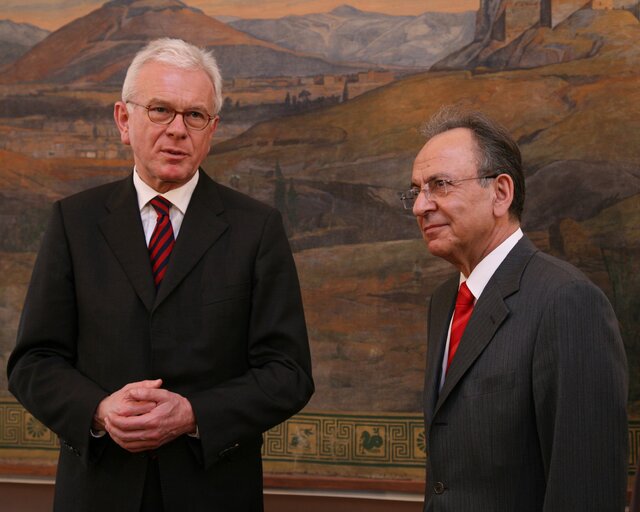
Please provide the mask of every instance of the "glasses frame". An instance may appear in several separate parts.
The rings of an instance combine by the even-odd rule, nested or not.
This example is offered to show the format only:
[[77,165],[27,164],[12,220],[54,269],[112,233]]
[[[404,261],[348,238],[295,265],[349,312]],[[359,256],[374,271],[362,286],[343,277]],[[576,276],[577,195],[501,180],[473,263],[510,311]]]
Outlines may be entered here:
[[[414,187],[404,192],[400,192],[400,199],[402,202],[404,210],[412,210],[415,203],[420,194],[424,192],[426,200],[432,200],[438,198],[446,197],[449,191],[447,187],[456,185],[461,182],[469,181],[473,180],[494,179],[505,172],[498,172],[491,175],[457,179],[451,179],[439,177],[432,178],[421,187]],[[442,183],[442,187],[438,188],[431,186]],[[434,192],[434,190],[441,190],[444,192]]]
[[144,108],[147,112],[147,117],[152,123],[165,126],[170,125],[175,119],[178,114],[182,115],[184,124],[190,129],[197,131],[203,131],[210,125],[212,121],[218,117],[218,115],[212,116],[206,111],[204,111],[208,119],[206,124],[201,129],[190,125],[185,116],[188,113],[193,110],[180,111],[172,107],[162,106],[173,113],[172,117],[166,122],[162,122],[156,121],[151,118],[150,111],[153,105],[145,105],[129,100],[124,103]]

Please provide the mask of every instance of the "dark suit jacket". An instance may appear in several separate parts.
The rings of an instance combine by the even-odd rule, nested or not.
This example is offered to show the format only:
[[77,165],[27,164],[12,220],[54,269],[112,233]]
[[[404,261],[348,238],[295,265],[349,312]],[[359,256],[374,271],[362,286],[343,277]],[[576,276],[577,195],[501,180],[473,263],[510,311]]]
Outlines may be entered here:
[[622,512],[625,506],[627,478],[627,377],[626,358],[615,315],[604,294],[573,266],[539,252],[526,237],[521,239],[496,271],[477,302],[440,393],[438,387],[442,357],[457,290],[458,276],[440,286],[432,296],[428,320],[428,354],[425,389],[425,419],[427,431],[427,481],[425,510],[431,512]]
[[60,511],[139,511],[148,454],[129,454],[107,437],[95,441],[89,434],[93,414],[102,398],[130,382],[161,377],[166,388],[187,397],[193,406],[201,440],[183,436],[156,450],[166,511],[262,511],[261,433],[288,418],[303,407],[313,392],[309,349],[296,269],[278,211],[218,184],[201,172],[172,254],[167,274],[156,295],[132,178],[95,188],[56,203],[33,273],[19,329],[17,345],[8,362],[9,388],[28,410],[60,436],[62,446],[57,473],[55,508]]

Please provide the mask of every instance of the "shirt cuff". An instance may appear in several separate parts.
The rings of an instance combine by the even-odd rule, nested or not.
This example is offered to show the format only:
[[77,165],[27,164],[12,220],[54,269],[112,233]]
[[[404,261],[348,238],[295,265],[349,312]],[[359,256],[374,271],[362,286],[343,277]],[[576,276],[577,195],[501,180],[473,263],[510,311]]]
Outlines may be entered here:
[[196,429],[194,433],[191,433],[187,434],[187,436],[195,439],[200,439],[199,429],[197,425],[196,424]]

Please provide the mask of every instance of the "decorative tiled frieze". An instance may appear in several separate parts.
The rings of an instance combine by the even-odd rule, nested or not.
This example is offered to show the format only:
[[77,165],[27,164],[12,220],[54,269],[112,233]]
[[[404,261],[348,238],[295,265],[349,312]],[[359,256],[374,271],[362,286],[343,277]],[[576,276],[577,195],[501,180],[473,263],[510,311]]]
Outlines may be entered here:
[[359,466],[394,466],[408,468],[423,468],[425,459],[424,428],[421,415],[381,415],[303,412],[264,434],[263,454],[265,462],[274,461],[292,461],[323,464]]
[[[275,427],[264,434],[263,456],[266,471],[305,467],[305,473],[313,473],[313,467],[324,468],[331,465],[339,475],[341,467],[353,468],[359,476],[366,477],[378,474],[379,468],[392,475],[395,469],[403,473],[423,470],[425,459],[425,431],[421,414],[372,414],[309,412],[302,412],[284,423]],[[14,461],[22,458],[32,460],[35,454],[45,462],[55,460],[59,445],[56,436],[17,403],[10,400],[0,400],[0,460],[10,457]],[[629,421],[629,474],[633,476],[640,451],[640,420]]]

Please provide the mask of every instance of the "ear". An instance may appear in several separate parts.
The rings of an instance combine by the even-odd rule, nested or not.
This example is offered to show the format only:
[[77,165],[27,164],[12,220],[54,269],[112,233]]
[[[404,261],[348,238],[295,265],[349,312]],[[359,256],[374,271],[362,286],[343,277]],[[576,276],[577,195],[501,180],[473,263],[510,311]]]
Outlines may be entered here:
[[114,106],[114,119],[120,133],[122,143],[130,146],[129,125],[129,113],[126,104],[121,101],[117,101]]
[[213,120],[212,120],[210,125],[208,129],[209,129],[209,135],[210,139],[212,139],[214,134],[217,129],[218,124],[220,120],[220,118],[217,114]]
[[509,216],[509,210],[514,198],[514,184],[512,178],[507,174],[501,174],[493,180],[494,193],[495,193],[493,208],[495,217]]

